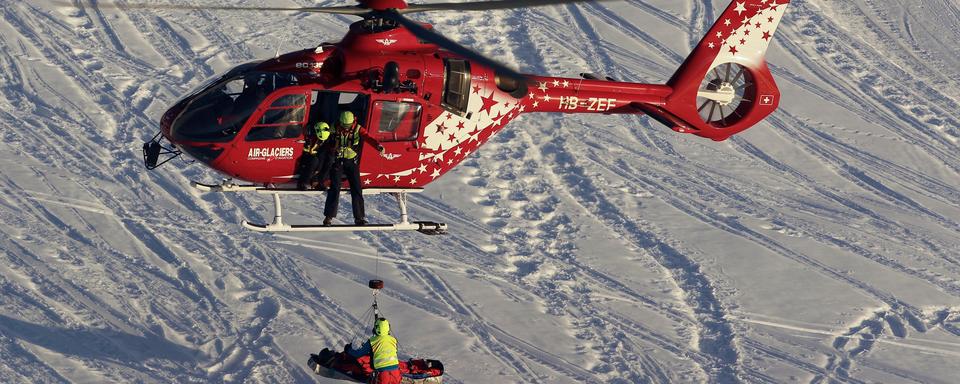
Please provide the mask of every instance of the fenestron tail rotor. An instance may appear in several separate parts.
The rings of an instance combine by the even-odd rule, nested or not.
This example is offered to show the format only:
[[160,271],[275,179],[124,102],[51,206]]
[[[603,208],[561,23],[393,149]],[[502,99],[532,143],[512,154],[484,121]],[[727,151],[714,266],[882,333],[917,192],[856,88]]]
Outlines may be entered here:
[[756,96],[753,77],[747,68],[737,63],[723,63],[708,71],[697,94],[697,109],[702,120],[706,123],[716,127],[726,127],[737,123],[745,116],[747,111],[755,100]]

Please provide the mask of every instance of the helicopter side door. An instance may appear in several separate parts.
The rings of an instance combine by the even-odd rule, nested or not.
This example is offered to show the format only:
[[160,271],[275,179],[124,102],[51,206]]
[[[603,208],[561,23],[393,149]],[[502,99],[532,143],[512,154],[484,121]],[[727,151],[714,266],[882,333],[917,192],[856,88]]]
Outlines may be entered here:
[[313,90],[312,95],[310,117],[308,127],[318,122],[327,122],[333,130],[336,128],[336,123],[339,119],[340,114],[345,111],[353,112],[357,118],[360,125],[365,126],[365,120],[368,97],[362,93],[333,91]]
[[257,180],[268,180],[272,183],[284,183],[292,181],[296,174],[297,162],[303,151],[303,139],[309,114],[312,93],[305,89],[281,90],[268,98],[253,116],[254,120],[249,128],[239,134],[243,139],[237,140],[236,149],[240,154],[234,158],[234,162],[242,162],[245,178]]

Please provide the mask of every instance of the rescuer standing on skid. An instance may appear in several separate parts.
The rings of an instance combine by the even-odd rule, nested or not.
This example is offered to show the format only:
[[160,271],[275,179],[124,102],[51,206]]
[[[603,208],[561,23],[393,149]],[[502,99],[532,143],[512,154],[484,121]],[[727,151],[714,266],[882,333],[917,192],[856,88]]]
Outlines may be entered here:
[[353,113],[349,111],[343,111],[337,123],[336,136],[337,145],[335,163],[331,171],[331,183],[327,196],[324,212],[325,218],[323,224],[328,227],[337,213],[341,186],[341,178],[345,176],[348,181],[351,194],[354,223],[359,226],[367,224],[365,217],[364,204],[360,175],[358,155],[363,141],[370,143],[382,154],[384,150],[383,146],[376,140],[368,135],[365,129],[359,125]]
[[397,356],[397,341],[394,337],[390,335],[390,327],[389,322],[383,317],[376,319],[372,337],[357,349],[349,348],[349,354],[355,358],[367,355],[371,355],[371,364],[374,371],[370,379],[370,384],[400,384],[401,380],[401,374],[399,368],[399,360]]

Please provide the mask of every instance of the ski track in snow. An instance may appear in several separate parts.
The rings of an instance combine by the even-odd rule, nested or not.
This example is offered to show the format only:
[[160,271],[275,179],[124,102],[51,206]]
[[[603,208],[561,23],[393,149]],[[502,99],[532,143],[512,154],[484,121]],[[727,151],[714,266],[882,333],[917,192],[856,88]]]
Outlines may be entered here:
[[[960,6],[951,0],[922,0],[923,7],[872,0],[794,1],[771,49],[770,64],[784,93],[781,109],[753,130],[720,144],[675,134],[642,116],[525,116],[499,134],[454,171],[410,200],[414,216],[449,223],[451,235],[373,234],[338,236],[264,235],[243,231],[236,222],[270,214],[267,201],[256,196],[200,195],[189,190],[188,180],[214,180],[212,172],[179,162],[149,173],[142,168],[138,145],[155,133],[157,117],[182,94],[228,67],[273,54],[281,40],[285,51],[338,39],[350,18],[319,15],[255,16],[213,11],[155,12],[60,8],[33,1],[9,4],[0,11],[0,99],[0,259],[0,382],[322,382],[304,367],[308,352],[337,347],[356,329],[375,259],[388,282],[380,305],[395,320],[404,353],[445,360],[448,382],[606,382],[613,383],[944,382],[960,358],[960,103],[956,38],[960,38]],[[529,72],[559,75],[594,72],[628,81],[665,82],[727,2],[637,0],[476,14],[424,14],[442,33]],[[287,201],[291,215],[313,222],[321,200]],[[368,199],[368,214],[381,221],[397,216],[397,209],[382,199]],[[432,328],[440,340],[415,338],[418,323]],[[749,268],[782,274],[772,279]]]

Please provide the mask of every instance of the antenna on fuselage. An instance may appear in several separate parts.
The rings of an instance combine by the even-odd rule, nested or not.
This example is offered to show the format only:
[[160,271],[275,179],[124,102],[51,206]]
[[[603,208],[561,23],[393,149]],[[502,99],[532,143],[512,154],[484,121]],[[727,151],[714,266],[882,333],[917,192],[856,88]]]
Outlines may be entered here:
[[290,31],[288,30],[285,38],[281,39],[276,52],[275,54],[275,58],[279,58],[284,42],[288,39],[290,35]]

